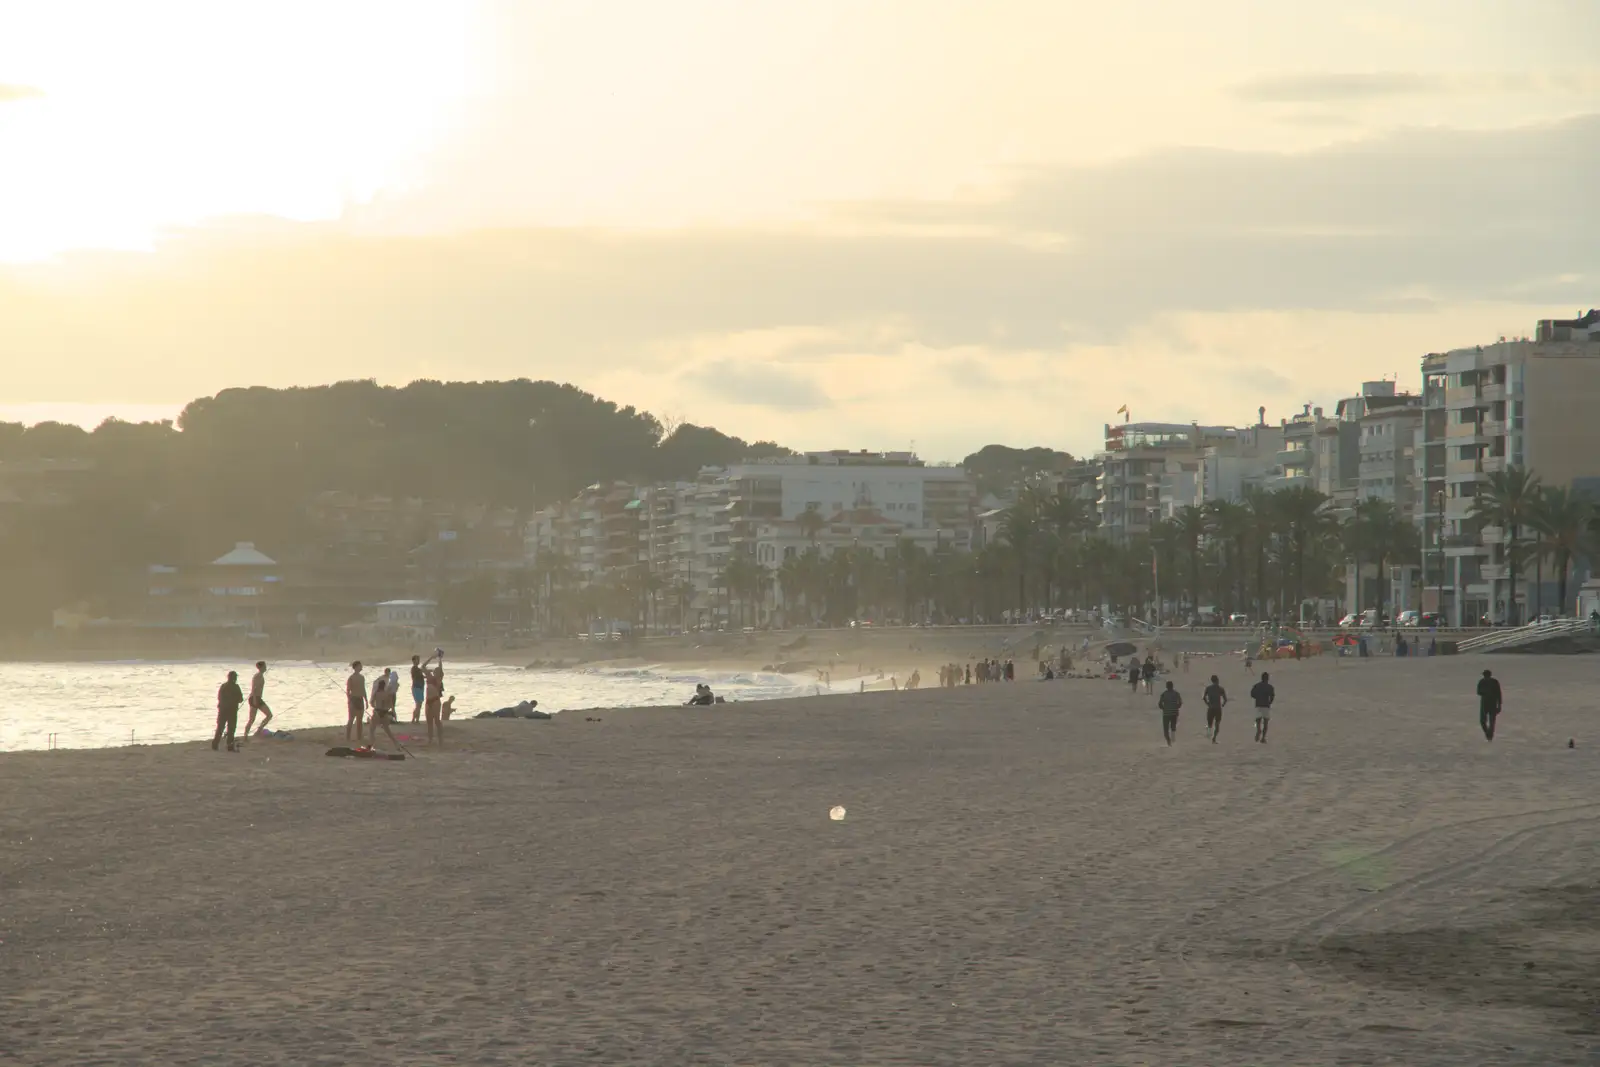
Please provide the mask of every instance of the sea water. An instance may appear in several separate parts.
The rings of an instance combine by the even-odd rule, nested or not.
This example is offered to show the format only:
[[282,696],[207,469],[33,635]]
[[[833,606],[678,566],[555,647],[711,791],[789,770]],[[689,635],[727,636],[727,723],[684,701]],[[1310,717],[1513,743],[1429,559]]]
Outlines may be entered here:
[[[239,670],[241,689],[248,695],[253,668],[229,662],[161,661],[80,663],[0,663],[0,750],[101,747],[210,739],[215,728],[216,692],[230,669]],[[701,681],[729,701],[767,700],[829,692],[812,677],[760,672],[700,672],[676,666],[542,670],[453,661],[446,664],[446,695],[456,695],[453,721],[532,699],[545,711],[675,705],[684,703]],[[273,728],[288,730],[345,724],[344,684],[350,669],[342,663],[274,662],[269,668],[265,699],[274,712]],[[401,675],[400,722],[409,722],[412,711],[408,663],[392,665]],[[859,683],[835,681],[833,692],[855,691]],[[244,729],[249,709],[240,708],[238,729]],[[365,671],[369,688],[379,664]]]

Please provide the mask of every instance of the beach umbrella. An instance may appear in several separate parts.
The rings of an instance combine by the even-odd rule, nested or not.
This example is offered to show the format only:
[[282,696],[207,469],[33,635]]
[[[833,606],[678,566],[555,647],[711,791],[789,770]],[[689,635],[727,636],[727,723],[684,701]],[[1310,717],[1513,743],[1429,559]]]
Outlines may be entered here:
[[1113,642],[1107,646],[1105,650],[1106,654],[1115,657],[1134,654],[1137,650],[1135,644],[1128,642]]
[[1333,637],[1332,641],[1336,646],[1352,647],[1358,645],[1358,639],[1355,635],[1342,633]]

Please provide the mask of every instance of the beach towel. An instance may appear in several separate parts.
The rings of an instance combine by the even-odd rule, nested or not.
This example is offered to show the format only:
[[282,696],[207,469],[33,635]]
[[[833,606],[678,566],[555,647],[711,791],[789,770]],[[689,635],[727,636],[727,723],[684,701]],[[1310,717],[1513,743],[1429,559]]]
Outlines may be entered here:
[[402,754],[391,754],[379,752],[366,748],[354,749],[343,746],[328,749],[326,755],[330,757],[374,759],[379,760],[401,761],[407,758]]

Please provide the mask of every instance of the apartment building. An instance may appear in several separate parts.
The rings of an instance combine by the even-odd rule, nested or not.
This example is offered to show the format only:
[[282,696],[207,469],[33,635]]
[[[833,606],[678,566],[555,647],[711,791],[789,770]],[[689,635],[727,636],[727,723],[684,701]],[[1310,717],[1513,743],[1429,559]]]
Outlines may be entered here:
[[1543,320],[1537,324],[1535,339],[1501,339],[1492,344],[1430,354],[1423,359],[1422,491],[1416,504],[1427,560],[1423,605],[1427,610],[1441,610],[1453,624],[1469,624],[1484,618],[1500,621],[1524,621],[1530,599],[1529,582],[1519,582],[1516,604],[1509,604],[1509,569],[1505,554],[1506,530],[1482,525],[1472,514],[1473,502],[1490,474],[1514,467],[1536,472],[1547,486],[1572,486],[1600,475],[1600,366],[1600,312],[1593,311],[1572,320]]
[[877,545],[885,536],[963,551],[971,547],[975,486],[960,468],[927,465],[911,453],[835,450],[703,470],[695,480],[653,486],[618,483],[591,486],[572,501],[538,512],[526,526],[526,555],[533,562],[541,553],[560,552],[576,582],[585,585],[622,572],[651,580],[658,616],[700,625],[725,623],[730,604],[721,577],[736,552],[773,567],[804,542],[830,552],[840,543]]
[[1164,499],[1175,499],[1174,494],[1187,493],[1187,500],[1194,500],[1200,462],[1207,448],[1233,443],[1240,433],[1233,427],[1162,423],[1126,423],[1104,426],[1104,450],[1096,457],[1101,469],[1097,481],[1097,510],[1102,534],[1119,541],[1148,532],[1164,516]]

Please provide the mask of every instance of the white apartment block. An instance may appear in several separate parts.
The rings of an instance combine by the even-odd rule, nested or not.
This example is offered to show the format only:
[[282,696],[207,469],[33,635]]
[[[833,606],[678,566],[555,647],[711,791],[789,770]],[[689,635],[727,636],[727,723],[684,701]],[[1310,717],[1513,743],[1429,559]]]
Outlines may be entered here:
[[1128,423],[1105,425],[1105,450],[1096,457],[1100,470],[1097,481],[1097,510],[1102,534],[1118,541],[1149,532],[1164,516],[1175,494],[1188,494],[1179,504],[1193,501],[1200,476],[1199,463],[1207,448],[1232,444],[1241,432],[1233,427],[1160,423]]
[[665,619],[679,616],[689,625],[725,623],[730,601],[720,579],[734,553],[742,551],[769,568],[813,544],[827,555],[846,544],[886,554],[902,537],[928,549],[970,550],[976,487],[960,468],[927,465],[910,453],[831,451],[703,470],[695,481],[645,487],[624,483],[591,486],[573,500],[537,513],[527,526],[526,543],[530,563],[541,553],[559,552],[575,580],[586,584],[621,575],[656,586],[658,610]]
[[1574,320],[1541,320],[1534,339],[1521,338],[1427,355],[1422,362],[1424,386],[1421,470],[1423,487],[1416,510],[1428,559],[1423,604],[1427,610],[1441,610],[1452,624],[1472,624],[1482,619],[1518,621],[1527,619],[1533,573],[1518,582],[1517,605],[1510,605],[1504,529],[1481,526],[1471,513],[1474,500],[1489,475],[1515,466],[1538,474],[1545,485],[1590,488],[1600,469],[1600,312],[1592,311]]

